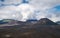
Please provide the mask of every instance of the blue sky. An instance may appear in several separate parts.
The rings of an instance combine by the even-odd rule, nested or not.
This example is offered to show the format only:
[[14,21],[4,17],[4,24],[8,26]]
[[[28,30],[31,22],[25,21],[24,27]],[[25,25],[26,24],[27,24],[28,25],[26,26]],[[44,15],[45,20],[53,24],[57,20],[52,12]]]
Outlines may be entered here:
[[53,21],[60,21],[60,0],[0,0],[0,19],[13,19],[21,21],[24,21],[30,19],[37,19],[38,20],[42,18],[48,18],[52,20]]

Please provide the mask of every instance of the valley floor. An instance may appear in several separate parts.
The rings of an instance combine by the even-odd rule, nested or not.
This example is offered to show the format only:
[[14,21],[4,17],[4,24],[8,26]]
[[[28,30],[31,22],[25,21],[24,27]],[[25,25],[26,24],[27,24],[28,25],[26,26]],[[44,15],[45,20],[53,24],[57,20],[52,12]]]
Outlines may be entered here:
[[35,25],[30,25],[32,26],[19,26],[21,27],[17,26],[12,26],[8,28],[6,28],[6,30],[4,26],[3,28],[5,29],[2,29],[0,29],[0,38],[60,38],[60,25],[53,25],[47,26],[49,25],[44,26],[43,24],[43,26],[39,25],[33,26]]

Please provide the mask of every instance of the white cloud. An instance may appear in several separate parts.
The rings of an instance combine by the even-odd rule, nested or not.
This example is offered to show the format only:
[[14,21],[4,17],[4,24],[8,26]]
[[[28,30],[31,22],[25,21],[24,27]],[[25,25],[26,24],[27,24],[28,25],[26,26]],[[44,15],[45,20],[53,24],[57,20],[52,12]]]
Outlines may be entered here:
[[[37,19],[38,19],[46,17],[49,18],[54,21],[60,21],[60,18],[59,20],[60,17],[60,15],[59,15],[59,17],[57,17],[55,16],[59,14],[60,14],[56,12],[55,9],[54,7],[58,5],[60,5],[60,0],[31,0],[30,4],[34,6],[35,6],[36,9],[40,11],[37,15]],[[51,13],[49,10],[50,8],[52,11]],[[54,11],[57,13],[52,12]],[[53,8],[54,10],[52,10],[52,8]],[[48,16],[49,16],[50,17],[48,17]]]
[[13,19],[17,20],[17,19],[21,18],[21,15],[17,8],[17,6],[5,6],[4,8],[0,9],[0,19]]
[[34,7],[28,4],[22,4],[18,6],[5,6],[4,8],[0,9],[0,19],[13,19],[22,21],[26,21],[27,19],[32,18],[32,17],[34,13],[34,9],[35,11]]
[[22,21],[26,21],[28,19],[33,17],[35,9],[34,7],[28,4],[22,4],[18,6],[19,9],[21,13],[20,13],[22,16]]
[[[38,19],[46,17],[49,18],[54,21],[56,21],[60,20],[60,18],[59,20],[60,16],[56,17],[56,15],[58,15],[57,11],[56,13],[52,12],[50,14],[49,9],[53,10],[50,8],[53,8],[55,6],[60,5],[60,0],[28,0],[30,1],[29,4],[21,4],[22,0],[5,0],[7,1],[3,2],[5,4],[11,5],[9,6],[5,6],[1,8],[0,9],[0,19],[2,19],[6,18],[7,20],[7,18],[11,19],[12,18],[13,19],[22,20],[26,21],[25,20],[33,18],[36,19],[40,20]],[[20,5],[18,6],[14,6],[10,4],[19,4],[20,2]],[[0,1],[1,5],[2,3],[2,1],[1,3]],[[55,9],[54,8],[54,10],[55,10]],[[59,12],[59,14],[60,14],[60,13]]]
[[0,4],[5,4],[9,5],[14,4],[18,4],[22,2],[22,0],[4,0],[4,2],[1,2],[0,0]]

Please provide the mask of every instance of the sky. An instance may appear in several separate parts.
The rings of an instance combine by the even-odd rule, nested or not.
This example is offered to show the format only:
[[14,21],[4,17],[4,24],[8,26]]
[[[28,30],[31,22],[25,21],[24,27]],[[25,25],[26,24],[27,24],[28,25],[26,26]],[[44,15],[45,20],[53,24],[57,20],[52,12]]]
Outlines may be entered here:
[[60,0],[0,0],[0,19],[13,19],[21,21],[25,21],[29,19],[35,19],[40,20],[42,18],[48,18],[53,21],[56,22],[56,21],[60,21]]

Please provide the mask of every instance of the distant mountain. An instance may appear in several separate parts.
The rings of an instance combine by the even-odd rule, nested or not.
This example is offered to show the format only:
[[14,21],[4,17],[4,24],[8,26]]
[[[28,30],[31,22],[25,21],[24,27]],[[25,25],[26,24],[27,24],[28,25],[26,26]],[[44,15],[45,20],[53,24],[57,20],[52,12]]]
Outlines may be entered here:
[[36,24],[41,25],[57,25],[59,24],[55,23],[47,18],[43,18],[39,20]]
[[16,20],[10,19],[2,19],[4,20],[0,20],[0,24],[2,24],[11,23],[11,24],[16,22]]
[[10,26],[21,25],[23,24],[23,22],[11,19],[2,19],[4,20],[0,20],[0,27],[6,26]]
[[55,22],[60,25],[60,21]]
[[30,19],[26,21],[27,24],[30,23],[34,24],[37,23],[38,20],[34,19]]
[[55,23],[47,18],[43,18],[39,20],[30,19],[25,22],[15,20],[11,19],[6,19],[0,20],[0,27],[7,26],[13,26],[18,25],[22,26],[27,25],[31,26],[34,25],[57,25],[59,24]]
[[4,20],[0,20],[0,24],[6,24],[6,23],[10,24],[14,24],[18,23],[19,24],[24,22],[12,19],[2,19]]
[[0,24],[5,24],[9,22],[7,21],[3,19],[4,20],[0,20]]

